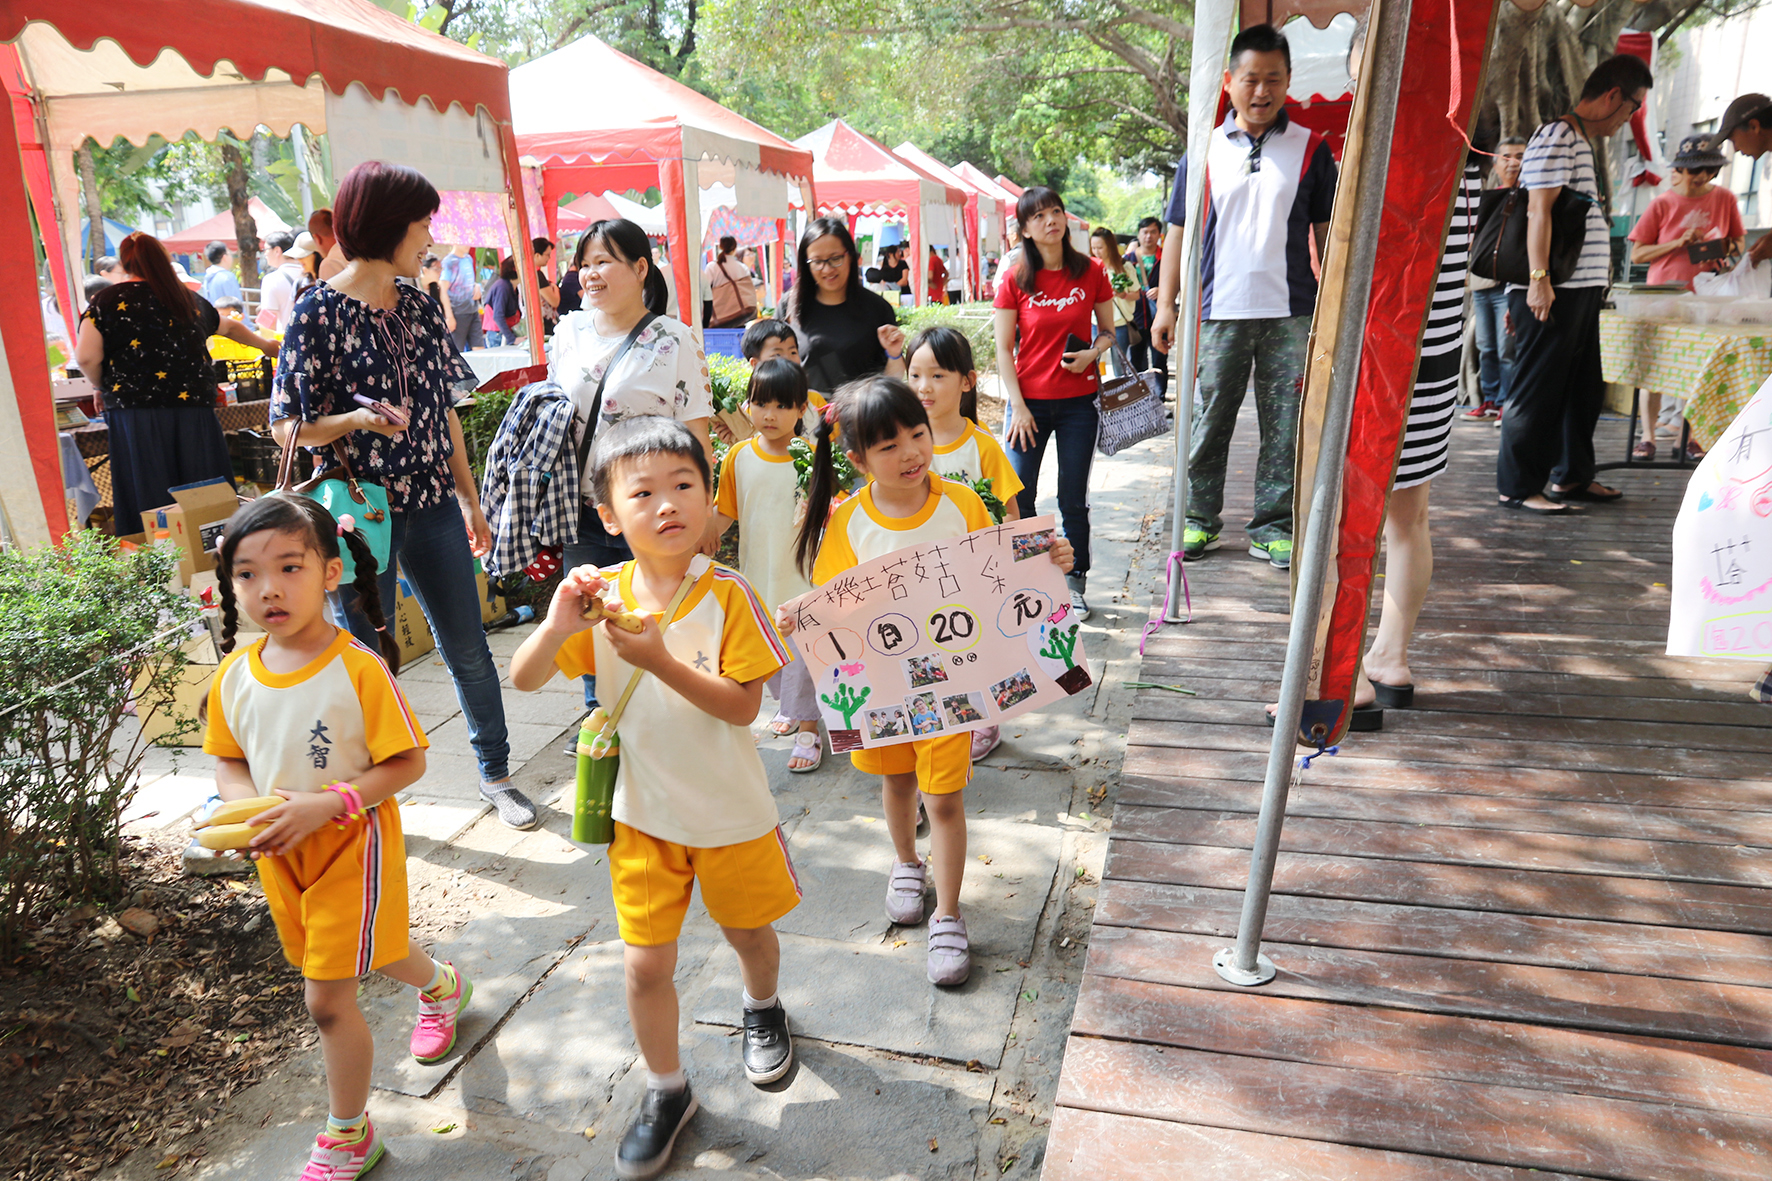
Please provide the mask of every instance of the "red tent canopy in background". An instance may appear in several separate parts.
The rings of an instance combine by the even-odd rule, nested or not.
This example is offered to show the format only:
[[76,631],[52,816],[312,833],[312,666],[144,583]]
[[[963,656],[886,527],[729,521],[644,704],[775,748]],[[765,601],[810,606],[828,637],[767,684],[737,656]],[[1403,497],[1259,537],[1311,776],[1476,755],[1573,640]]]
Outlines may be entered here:
[[893,149],[897,155],[966,194],[964,214],[966,248],[965,267],[965,292],[968,299],[979,299],[981,257],[987,245],[1002,249],[1003,213],[996,196],[942,163],[907,140]]
[[[504,63],[414,25],[367,0],[137,0],[111,5],[40,0],[0,0],[0,79],[9,94],[13,119],[0,119],[0,161],[17,160],[21,184],[0,184],[0,331],[7,362],[0,370],[0,494],[16,537],[25,544],[58,539],[68,527],[37,290],[30,204],[35,208],[63,309],[77,307],[70,271],[77,262],[79,223],[72,154],[88,135],[105,144],[120,136],[140,144],[155,132],[175,141],[189,130],[210,138],[223,127],[248,136],[259,125],[281,134],[298,121],[315,132],[330,130],[335,165],[356,163],[367,140],[358,112],[386,113],[405,122],[376,142],[407,147],[410,156],[378,153],[427,170],[447,171],[450,161],[425,153],[465,126],[482,145],[474,162],[456,168],[491,177],[510,193],[521,193]],[[527,307],[536,305],[532,264],[527,252],[519,252]],[[530,236],[523,209],[514,205],[508,214],[514,239]],[[344,141],[355,143],[359,154],[340,159]],[[340,126],[328,129],[327,113],[341,113]]]
[[[171,254],[201,254],[212,241],[222,241],[232,250],[239,250],[232,210],[226,210],[177,234],[160,239]],[[248,206],[261,240],[268,234],[291,229],[257,197],[248,199]]]
[[596,221],[617,219],[622,216],[602,193],[587,193],[566,204],[558,206],[554,214],[554,223],[551,228],[558,234],[581,232]]
[[[787,216],[789,182],[807,189],[813,185],[811,154],[705,96],[619,52],[597,38],[587,36],[511,71],[510,91],[517,143],[526,158],[543,166],[543,208],[552,211],[567,192],[620,192],[658,187],[662,193],[680,316],[691,325],[700,322],[701,188],[717,183],[733,185],[739,214]],[[594,99],[575,100],[588,81],[595,84]]]
[[852,217],[864,214],[906,216],[911,242],[912,288],[919,303],[926,301],[927,241],[924,219],[942,206],[949,209],[958,229],[966,202],[966,191],[926,171],[838,119],[794,141],[814,154],[818,188],[816,205],[807,206],[817,213],[839,213]]

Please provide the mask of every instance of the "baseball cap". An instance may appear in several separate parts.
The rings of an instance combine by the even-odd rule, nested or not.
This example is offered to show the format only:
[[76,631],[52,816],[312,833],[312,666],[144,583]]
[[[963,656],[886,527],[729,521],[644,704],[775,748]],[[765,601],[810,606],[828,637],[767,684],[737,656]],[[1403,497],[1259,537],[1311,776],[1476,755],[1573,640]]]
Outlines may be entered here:
[[318,252],[317,242],[308,232],[302,231],[296,238],[291,248],[285,251],[285,257],[291,259],[302,259]]
[[1749,119],[1756,119],[1765,124],[1772,123],[1772,97],[1757,93],[1740,95],[1729,104],[1716,131],[1708,137],[1708,146],[1714,150],[1727,140],[1731,133]]

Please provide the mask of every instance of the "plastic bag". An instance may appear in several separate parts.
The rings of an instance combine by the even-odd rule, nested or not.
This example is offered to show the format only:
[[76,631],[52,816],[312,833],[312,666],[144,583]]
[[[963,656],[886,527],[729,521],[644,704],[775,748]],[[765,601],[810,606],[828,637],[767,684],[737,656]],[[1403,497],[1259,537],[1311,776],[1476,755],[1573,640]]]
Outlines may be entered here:
[[1772,260],[1755,265],[1745,253],[1739,263],[1730,271],[1719,273],[1701,273],[1694,277],[1694,294],[1711,297],[1764,299],[1772,295]]

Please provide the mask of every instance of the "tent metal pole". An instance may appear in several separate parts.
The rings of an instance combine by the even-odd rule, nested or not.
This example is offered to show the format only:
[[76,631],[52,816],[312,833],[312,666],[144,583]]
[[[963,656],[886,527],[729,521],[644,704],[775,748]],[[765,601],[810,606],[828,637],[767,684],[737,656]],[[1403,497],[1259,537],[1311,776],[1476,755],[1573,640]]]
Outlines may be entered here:
[[1343,307],[1334,342],[1333,365],[1292,614],[1280,696],[1245,897],[1235,946],[1216,953],[1213,963],[1220,976],[1234,984],[1253,987],[1273,979],[1276,968],[1260,949],[1289,790],[1291,774],[1330,555],[1330,542],[1336,530],[1350,427],[1372,287],[1372,269],[1382,221],[1389,163],[1412,0],[1378,0],[1363,73],[1370,78],[1361,128],[1360,169],[1354,193],[1338,193],[1338,200],[1353,201],[1352,225],[1346,255]]

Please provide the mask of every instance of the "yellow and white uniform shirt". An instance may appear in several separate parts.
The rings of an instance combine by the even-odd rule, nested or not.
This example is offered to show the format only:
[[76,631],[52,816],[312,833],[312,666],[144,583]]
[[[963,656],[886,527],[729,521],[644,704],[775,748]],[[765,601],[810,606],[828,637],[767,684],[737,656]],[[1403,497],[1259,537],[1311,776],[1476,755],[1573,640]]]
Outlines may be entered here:
[[945,476],[964,476],[968,483],[987,478],[995,496],[1006,505],[1024,488],[1000,443],[975,422],[967,420],[967,431],[951,444],[935,447],[934,470]]
[[[780,817],[749,727],[731,724],[708,714],[653,675],[642,675],[618,725],[620,758],[612,810],[614,820],[658,839],[694,848],[724,847],[762,837],[777,827]],[[792,659],[756,592],[736,571],[709,561],[663,634],[666,647],[679,661],[741,683],[766,679]],[[567,677],[595,674],[606,700],[615,700],[626,687],[634,669],[614,653],[599,626],[568,638],[554,660]],[[622,602],[632,605],[633,561],[601,572],[618,588]]]
[[383,661],[348,632],[341,629],[328,648],[305,667],[288,674],[271,673],[261,661],[265,639],[229,654],[220,664],[210,688],[205,753],[245,760],[260,795],[269,795],[274,790],[316,792],[336,781],[351,782],[378,763],[410,749],[428,747],[428,742],[411,708]]
[[874,505],[874,484],[870,481],[860,492],[837,507],[824,534],[814,568],[813,584],[820,585],[858,564],[904,548],[928,542],[950,540],[994,524],[987,508],[972,489],[930,474],[931,492],[922,509],[910,517],[888,517]]
[[732,446],[722,464],[716,505],[719,512],[739,522],[739,568],[766,605],[771,609],[810,590],[812,585],[800,572],[795,562],[797,474],[791,457],[769,455],[754,436]]

